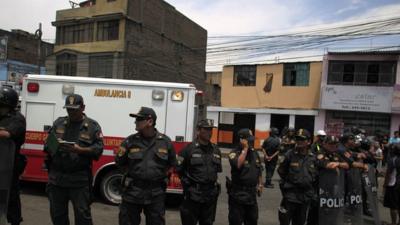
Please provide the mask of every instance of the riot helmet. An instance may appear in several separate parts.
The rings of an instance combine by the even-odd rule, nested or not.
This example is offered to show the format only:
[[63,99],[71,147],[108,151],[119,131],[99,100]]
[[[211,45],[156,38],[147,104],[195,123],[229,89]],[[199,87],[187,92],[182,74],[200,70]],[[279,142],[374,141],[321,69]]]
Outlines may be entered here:
[[14,109],[17,107],[18,103],[18,95],[16,91],[10,87],[2,86],[0,89],[0,105],[4,105]]

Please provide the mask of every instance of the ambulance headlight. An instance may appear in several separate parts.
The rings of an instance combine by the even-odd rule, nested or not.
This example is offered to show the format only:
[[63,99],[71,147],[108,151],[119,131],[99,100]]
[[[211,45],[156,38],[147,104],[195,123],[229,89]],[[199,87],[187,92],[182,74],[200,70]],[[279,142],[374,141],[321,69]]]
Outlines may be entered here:
[[62,92],[65,96],[66,95],[74,94],[74,86],[69,84],[64,84],[62,88]]
[[171,100],[174,101],[183,101],[184,97],[184,95],[183,91],[176,90],[172,92],[171,96]]
[[159,90],[153,90],[152,92],[152,96],[153,100],[163,100],[165,95],[164,92],[165,91]]

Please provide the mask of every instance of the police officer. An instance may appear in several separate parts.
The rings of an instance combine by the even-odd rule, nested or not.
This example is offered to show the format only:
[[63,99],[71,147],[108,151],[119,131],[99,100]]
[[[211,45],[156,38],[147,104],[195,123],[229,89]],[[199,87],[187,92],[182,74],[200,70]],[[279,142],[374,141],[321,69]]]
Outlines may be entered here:
[[135,124],[137,133],[129,136],[122,142],[115,159],[117,166],[126,173],[123,181],[122,202],[120,206],[119,221],[119,225],[140,225],[141,213],[143,211],[146,217],[146,225],[161,225],[165,224],[165,194],[168,177],[168,170],[176,164],[176,155],[170,138],[163,134],[159,133],[155,127],[157,117],[155,112],[152,108],[142,107],[137,114],[132,113],[130,116],[136,118]]
[[217,183],[218,173],[222,172],[221,159],[221,153],[218,147],[210,142],[213,126],[213,120],[206,119],[199,122],[197,126],[197,139],[186,147],[179,153],[177,170],[180,176],[183,185],[184,193],[184,199],[180,209],[181,219],[183,225],[195,225],[198,223],[201,225],[210,225],[214,223],[218,196],[220,191],[220,185]]
[[21,146],[25,141],[26,122],[24,116],[20,112],[16,111],[16,109],[18,102],[18,95],[15,90],[8,87],[0,87],[0,138],[10,139],[14,142],[15,146],[14,166],[11,187],[9,197],[7,216],[8,222],[14,225],[19,225],[22,220],[21,211],[20,192],[19,177],[22,173],[25,167],[26,163],[26,157],[20,154],[20,150]]
[[316,161],[315,155],[310,152],[310,133],[304,129],[299,129],[296,134],[295,137],[296,144],[294,149],[290,150],[285,154],[284,158],[278,168],[278,172],[281,178],[281,182],[282,200],[278,215],[279,215],[280,225],[286,225],[290,224],[297,225],[303,225],[306,220],[307,211],[311,200],[315,197],[315,188],[317,176],[315,165]]
[[270,130],[270,135],[263,143],[262,147],[264,156],[264,160],[266,172],[264,187],[269,188],[273,188],[274,186],[271,181],[277,164],[280,145],[280,138],[278,137],[279,131],[277,128],[273,127]]
[[287,130],[286,134],[282,137],[281,150],[281,154],[285,154],[288,151],[294,148],[295,144],[296,144],[295,137],[295,133],[296,133],[294,128],[293,127],[289,127]]
[[[323,216],[320,221],[326,219],[330,220],[323,223],[332,224],[337,224],[337,215],[338,208],[343,208],[344,206],[340,202],[344,202],[344,175],[342,181],[337,177],[339,169],[349,169],[349,166],[337,152],[338,139],[334,136],[328,136],[324,137],[323,141],[320,146],[317,157],[317,167],[319,175],[323,176],[326,170],[331,170],[335,171],[333,177],[330,172],[326,175],[329,181],[329,184],[320,184],[316,190],[317,192],[324,187],[329,186],[326,188],[330,190],[323,190],[322,194],[318,199],[317,204],[311,204],[308,216],[307,223],[309,225],[314,225],[318,224],[318,216],[320,206],[322,209]],[[327,199],[335,199],[336,201],[340,201],[335,204],[335,211],[332,212],[332,208],[329,208],[328,204],[326,204]],[[341,192],[337,191],[329,191],[336,186],[340,188]],[[327,179],[324,177],[319,177],[322,179],[318,181],[325,182]],[[326,201],[321,200],[319,198],[324,198]]]
[[[53,224],[58,225],[65,225],[69,224],[68,211],[68,202],[71,201],[74,209],[75,221],[75,225],[91,225],[92,221],[90,205],[92,201],[92,162],[100,157],[103,151],[103,138],[100,125],[94,120],[88,117],[84,114],[85,106],[82,96],[77,94],[71,94],[66,97],[64,109],[66,108],[68,116],[60,117],[54,122],[52,127],[49,132],[49,136],[46,141],[44,150],[47,154],[46,163],[49,175],[49,181],[47,189],[50,205],[50,213]],[[56,137],[58,144],[55,144],[53,137]]]
[[238,136],[240,140],[240,145],[235,149],[230,152],[229,157],[231,168],[231,176],[232,180],[227,179],[227,188],[229,196],[228,200],[229,208],[229,214],[228,216],[230,225],[239,225],[244,224],[249,225],[253,225],[257,224],[258,218],[258,208],[256,194],[261,195],[263,187],[262,182],[262,166],[260,157],[254,148],[254,137],[250,129],[245,128],[238,131]]
[[311,150],[315,155],[319,154],[322,148],[322,145],[326,136],[326,134],[324,130],[318,130],[317,132],[316,139],[312,145],[311,146]]

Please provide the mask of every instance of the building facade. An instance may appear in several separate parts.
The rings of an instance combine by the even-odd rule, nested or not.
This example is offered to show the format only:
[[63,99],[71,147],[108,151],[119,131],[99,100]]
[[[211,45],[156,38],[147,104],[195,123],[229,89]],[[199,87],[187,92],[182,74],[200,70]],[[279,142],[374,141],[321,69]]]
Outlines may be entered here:
[[53,44],[41,41],[40,44],[40,57],[39,54],[39,41],[36,36],[25,31],[19,30],[6,31],[0,29],[0,81],[9,81],[18,83],[25,74],[33,73],[38,74],[46,74],[45,65],[45,57],[53,52]]
[[313,132],[315,128],[315,117],[318,116],[322,67],[322,62],[298,62],[294,63],[286,63],[255,65],[244,65],[224,66],[221,81],[221,106],[209,106],[207,109],[207,117],[214,120],[218,127],[213,133],[213,140],[223,146],[231,147],[238,143],[238,139],[235,135],[240,128],[249,128],[254,132],[256,139],[255,146],[259,147],[264,139],[268,137],[270,127],[276,127],[281,131],[288,127],[301,128],[305,128]]
[[328,134],[339,135],[345,128],[356,126],[365,129],[368,135],[391,135],[395,130],[399,130],[400,118],[400,73],[398,69],[400,64],[399,56],[400,52],[350,52],[346,53],[334,52],[330,52],[324,56],[322,80],[321,84],[320,113],[316,120],[316,125],[317,129],[325,129]]
[[56,21],[52,23],[57,29],[55,50],[53,55],[47,58],[46,65],[50,74],[64,75],[128,79],[194,83],[198,89],[204,89],[207,31],[180,13],[172,6],[162,0],[90,0],[81,3],[77,8],[56,11]]

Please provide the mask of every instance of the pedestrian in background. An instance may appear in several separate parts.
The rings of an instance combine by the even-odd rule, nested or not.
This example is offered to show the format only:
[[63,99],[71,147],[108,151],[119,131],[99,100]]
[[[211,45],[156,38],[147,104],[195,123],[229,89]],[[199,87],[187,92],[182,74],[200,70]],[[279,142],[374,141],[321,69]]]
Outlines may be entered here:
[[270,130],[270,136],[264,141],[262,145],[262,149],[264,156],[264,160],[266,173],[264,187],[269,188],[274,188],[274,186],[272,183],[272,178],[274,174],[278,159],[278,156],[280,148],[280,144],[281,140],[278,136],[280,131],[276,128],[272,127]]

